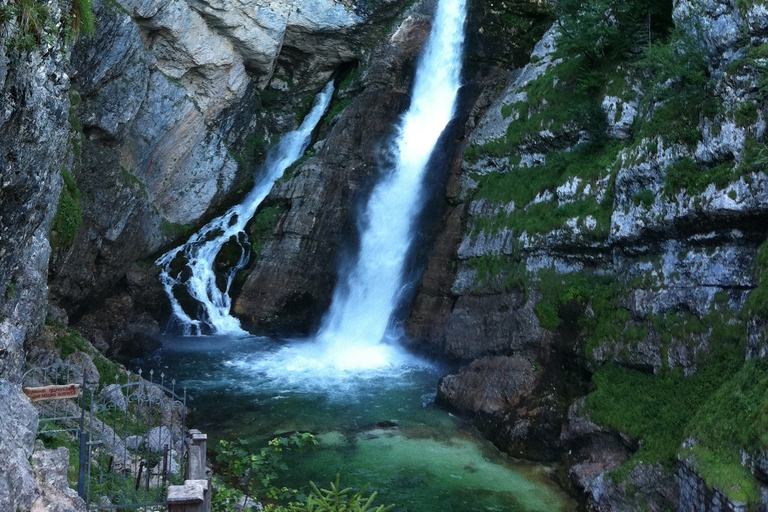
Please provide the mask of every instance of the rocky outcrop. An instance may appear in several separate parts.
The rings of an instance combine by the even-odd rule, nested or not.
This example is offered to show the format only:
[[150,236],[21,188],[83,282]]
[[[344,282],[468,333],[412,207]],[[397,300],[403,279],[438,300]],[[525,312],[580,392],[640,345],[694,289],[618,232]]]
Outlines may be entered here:
[[306,330],[317,323],[322,312],[327,309],[335,280],[337,261],[344,242],[354,231],[354,219],[350,212],[361,199],[364,191],[380,170],[378,164],[391,126],[407,105],[410,76],[402,70],[412,64],[429,30],[429,20],[423,7],[412,12],[385,44],[370,55],[359,78],[351,82],[345,93],[352,102],[336,118],[327,120],[327,137],[315,145],[316,155],[295,168],[287,171],[291,176],[276,183],[264,206],[278,205],[281,213],[272,228],[235,304],[235,312],[256,330],[291,329]]
[[[270,143],[295,126],[307,107],[306,101],[341,69],[363,58],[381,24],[396,13],[402,2],[320,2],[286,1],[234,2],[201,1],[143,2],[123,0],[116,2],[94,2],[98,23],[95,37],[79,42],[73,54],[73,89],[78,102],[74,112],[78,120],[73,136],[80,144],[73,173],[82,206],[82,225],[70,245],[56,247],[51,269],[52,299],[65,308],[72,322],[84,322],[85,328],[116,350],[154,335],[169,311],[149,262],[163,249],[183,241],[194,229],[247,191]],[[132,311],[127,318],[110,319],[116,301]],[[150,293],[136,292],[136,276],[141,273]],[[135,333],[121,333],[132,322]]]
[[[744,309],[753,290],[761,286],[762,254],[758,250],[766,238],[765,221],[768,212],[767,175],[761,155],[765,134],[765,112],[761,97],[763,63],[753,50],[766,42],[766,10],[752,6],[734,6],[727,2],[675,2],[667,16],[684,36],[676,51],[694,56],[707,86],[691,117],[663,91],[685,89],[674,77],[653,86],[622,60],[613,74],[585,96],[571,81],[579,72],[556,24],[538,42],[529,63],[511,72],[500,92],[481,94],[474,108],[462,164],[448,188],[450,207],[411,310],[407,329],[416,346],[469,365],[442,379],[441,401],[473,417],[477,426],[502,449],[536,458],[571,452],[568,464],[571,483],[588,495],[590,506],[597,510],[662,510],[682,503],[683,490],[670,467],[652,463],[623,466],[638,448],[636,443],[597,426],[579,434],[566,434],[577,422],[569,408],[575,397],[561,379],[572,379],[584,394],[591,373],[605,365],[619,365],[655,375],[674,370],[688,376],[696,374],[714,351],[748,345],[748,358],[765,355],[765,321],[753,303],[751,319]],[[480,406],[490,391],[527,378],[530,364],[542,367],[542,379],[491,412]],[[538,430],[528,430],[532,403],[549,404],[547,417]],[[492,362],[500,358],[528,361],[500,372]],[[529,449],[545,435],[557,453]],[[548,375],[555,364],[568,370]],[[614,481],[612,474],[621,467],[622,477]],[[547,360],[547,352],[565,354]]]
[[[36,487],[29,461],[37,429],[37,412],[21,392],[20,383],[25,356],[24,345],[40,334],[45,318],[48,290],[46,284],[49,253],[48,235],[62,184],[60,170],[67,161],[69,90],[68,62],[63,44],[63,35],[58,33],[62,14],[68,11],[70,2],[45,2],[50,16],[50,25],[41,28],[40,41],[27,51],[17,44],[25,29],[15,20],[5,22],[0,33],[0,182],[0,409],[0,457],[3,461],[3,470],[0,474],[0,507],[4,510],[28,510],[35,498]],[[7,2],[0,2],[0,7],[5,8]]]
[[56,512],[85,512],[87,508],[85,502],[78,496],[76,491],[70,488],[67,479],[67,474],[69,467],[69,454],[66,448],[61,447],[55,450],[38,449],[32,454],[32,464],[34,468],[35,480],[40,491],[40,495],[32,505],[31,512],[41,512],[45,511]]
[[[380,39],[372,52],[364,54],[358,76],[341,89],[339,97],[348,105],[334,120],[328,118],[325,137],[316,148],[316,154],[296,168],[288,179],[280,180],[263,206],[278,212],[271,231],[263,241],[263,248],[235,304],[235,312],[258,332],[294,330],[307,333],[316,325],[329,303],[339,264],[354,247],[356,215],[350,213],[359,209],[379,172],[389,131],[398,114],[406,108],[414,61],[429,30],[429,18],[433,10],[432,2],[418,2],[402,15],[395,26],[379,33]],[[470,7],[468,41],[468,84],[464,92],[470,108],[477,96],[497,82],[502,73],[497,66],[512,61],[523,61],[531,48],[527,39],[541,33],[548,20],[549,10],[526,2],[510,2],[505,8],[524,21],[519,25],[498,22],[496,10],[481,2]],[[432,202],[422,225],[425,234],[431,229],[427,226],[445,211],[446,203],[441,199]],[[489,47],[498,43],[502,34],[519,37],[491,55]],[[455,129],[457,144],[446,151],[446,158],[451,159],[465,136],[464,129]],[[434,235],[426,235],[418,252],[427,252]],[[434,178],[436,190],[443,189],[445,174]],[[468,107],[463,107],[458,119],[474,118]],[[428,274],[442,280],[442,270],[432,269]],[[452,162],[449,167],[459,170]]]
[[0,506],[5,510],[28,510],[35,499],[36,486],[32,469],[29,463],[29,458],[32,454],[38,427],[38,416],[36,410],[22,392],[19,384],[12,384],[3,378],[0,382],[0,431],[0,454],[4,463],[3,470],[0,474]]

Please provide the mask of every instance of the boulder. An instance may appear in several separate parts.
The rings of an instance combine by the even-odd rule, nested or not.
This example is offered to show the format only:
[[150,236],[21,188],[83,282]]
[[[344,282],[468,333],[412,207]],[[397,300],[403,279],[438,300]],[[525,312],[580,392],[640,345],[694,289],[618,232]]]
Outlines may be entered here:
[[75,382],[83,383],[83,378],[85,378],[85,386],[92,389],[96,389],[99,385],[100,377],[98,370],[93,362],[92,357],[83,352],[75,352],[66,358],[64,362],[69,364],[75,369],[74,372]]
[[157,453],[162,453],[166,446],[172,451],[176,446],[174,443],[173,437],[170,429],[164,426],[160,426],[151,429],[144,437],[144,442],[145,446],[148,446],[151,451]]
[[117,384],[111,384],[103,389],[99,395],[104,401],[113,405],[118,410],[125,412],[127,409],[127,403],[121,387]]
[[87,508],[85,502],[78,496],[77,492],[69,487],[67,476],[69,465],[69,451],[63,447],[53,450],[38,450],[32,456],[32,462],[34,469],[36,483],[40,494],[34,502],[30,512],[85,512]]
[[495,414],[516,406],[522,395],[532,390],[538,381],[538,373],[530,360],[517,356],[498,356],[484,358],[473,361],[469,366],[463,368],[457,373],[444,376],[438,384],[437,402],[448,405],[466,413],[474,413]]
[[35,477],[28,461],[32,453],[38,426],[38,412],[22,392],[20,386],[12,384],[5,380],[0,380],[0,460],[4,469],[0,472],[0,510],[16,511],[29,509],[35,497]]

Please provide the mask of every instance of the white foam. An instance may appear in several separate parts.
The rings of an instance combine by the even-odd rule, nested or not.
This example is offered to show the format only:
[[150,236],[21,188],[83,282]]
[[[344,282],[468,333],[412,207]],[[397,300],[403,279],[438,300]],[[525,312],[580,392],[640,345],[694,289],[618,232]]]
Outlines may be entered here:
[[[248,251],[243,249],[238,263],[228,271],[223,291],[218,285],[214,268],[214,260],[226,242],[235,236],[242,249],[248,242],[244,229],[274,185],[288,167],[302,156],[311,140],[311,134],[327,109],[334,91],[331,81],[316,98],[313,107],[298,129],[285,135],[275,149],[269,152],[263,175],[241,204],[231,208],[223,215],[210,222],[191,237],[185,244],[170,251],[156,260],[155,264],[161,267],[160,280],[171,303],[173,319],[186,335],[199,335],[203,325],[207,325],[213,334],[246,335],[238,319],[231,315],[231,300],[229,292],[234,277],[248,262]],[[202,307],[197,318],[191,318],[184,310],[172,291],[175,286],[184,286],[189,293]],[[174,278],[171,274],[171,263],[180,253],[184,256],[189,273],[182,272]]]
[[[466,9],[466,0],[439,0],[426,48],[418,64],[410,108],[401,119],[390,151],[392,164],[383,170],[385,176],[373,191],[360,224],[361,239],[359,252],[346,279],[335,290],[330,310],[326,315],[317,336],[324,354],[334,354],[327,362],[327,367],[337,370],[361,369],[370,370],[401,364],[403,351],[383,340],[394,335],[390,323],[394,310],[401,301],[404,288],[404,266],[415,237],[414,222],[422,210],[425,200],[424,180],[429,160],[441,135],[454,115],[460,83]],[[324,362],[325,358],[319,357],[315,361]]]

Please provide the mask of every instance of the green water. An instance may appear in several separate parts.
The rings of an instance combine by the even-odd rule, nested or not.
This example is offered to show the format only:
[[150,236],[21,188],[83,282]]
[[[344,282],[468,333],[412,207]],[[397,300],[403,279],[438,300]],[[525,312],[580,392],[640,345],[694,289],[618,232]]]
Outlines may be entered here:
[[317,449],[285,457],[290,470],[278,484],[306,490],[309,480],[326,487],[340,473],[343,485],[358,488],[370,483],[379,504],[396,503],[396,511],[428,512],[477,511],[560,512],[576,510],[576,505],[551,481],[549,468],[511,460],[479,437],[469,425],[432,404],[441,368],[416,363],[355,375],[324,368],[296,371],[290,359],[300,351],[276,351],[277,344],[263,339],[190,338],[166,339],[155,367],[183,382],[192,398],[194,426],[209,434],[210,444],[220,439],[241,439],[263,443],[280,433],[309,430],[320,439]]

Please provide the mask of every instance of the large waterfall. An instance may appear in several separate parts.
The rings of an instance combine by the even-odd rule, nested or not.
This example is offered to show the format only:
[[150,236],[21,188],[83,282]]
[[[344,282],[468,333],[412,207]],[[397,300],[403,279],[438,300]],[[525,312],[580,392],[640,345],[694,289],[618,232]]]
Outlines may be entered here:
[[359,252],[346,281],[337,286],[330,309],[323,321],[318,338],[328,351],[334,353],[341,368],[372,367],[388,363],[393,350],[384,341],[388,336],[393,313],[399,302],[404,285],[404,269],[407,256],[413,244],[415,221],[422,210],[425,195],[424,184],[427,166],[438,140],[454,114],[460,83],[466,0],[439,0],[427,46],[418,64],[410,107],[401,120],[390,150],[393,163],[373,191],[361,223],[361,240]]
[[[310,142],[312,133],[328,107],[335,87],[331,81],[316,98],[311,110],[298,129],[285,135],[276,148],[269,152],[263,175],[241,204],[231,208],[223,215],[210,222],[191,237],[185,244],[166,253],[155,262],[161,269],[160,278],[172,306],[173,318],[186,335],[201,334],[205,326],[212,334],[245,334],[238,320],[230,315],[231,303],[229,292],[235,274],[248,263],[249,252],[242,247],[248,242],[244,230],[261,203],[287,168],[302,156]],[[242,250],[239,262],[226,273],[223,284],[217,284],[217,277],[214,271],[214,261],[224,244],[234,238]],[[199,303],[199,312],[194,319],[186,313],[173,292],[176,287],[184,288],[189,295]],[[172,264],[176,258],[182,256],[186,269],[173,275]]]

